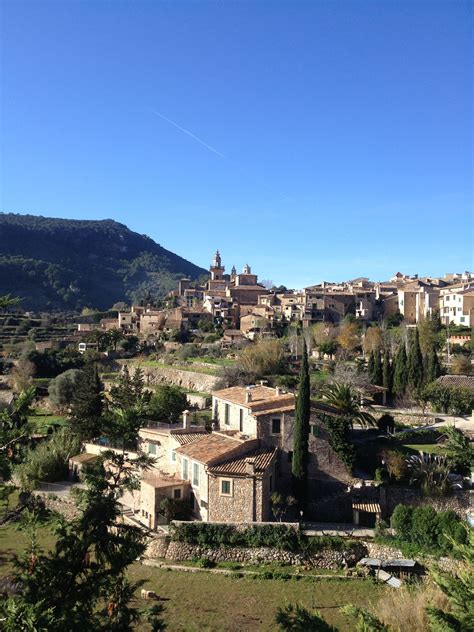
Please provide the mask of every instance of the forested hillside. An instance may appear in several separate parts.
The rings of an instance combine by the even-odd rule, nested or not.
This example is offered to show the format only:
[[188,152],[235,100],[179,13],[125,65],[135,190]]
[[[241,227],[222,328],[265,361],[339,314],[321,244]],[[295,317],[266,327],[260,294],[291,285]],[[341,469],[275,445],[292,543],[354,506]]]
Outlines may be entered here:
[[94,221],[82,220],[70,220],[37,216],[0,213],[0,295],[9,293],[23,298],[22,304],[24,308],[36,310],[79,310],[86,306],[105,309],[118,301],[138,300],[149,294],[154,298],[159,298],[175,287],[177,280],[185,275],[195,280],[206,271],[162,247],[147,236],[133,232],[124,225],[111,220]]

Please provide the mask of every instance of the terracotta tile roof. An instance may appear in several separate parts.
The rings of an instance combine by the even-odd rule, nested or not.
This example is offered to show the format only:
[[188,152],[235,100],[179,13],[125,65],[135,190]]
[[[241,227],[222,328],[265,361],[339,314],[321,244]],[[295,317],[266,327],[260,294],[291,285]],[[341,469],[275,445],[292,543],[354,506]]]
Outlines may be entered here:
[[414,291],[418,290],[423,287],[430,287],[430,285],[420,280],[412,280],[403,285],[400,289],[402,291]]
[[98,455],[85,452],[74,456],[70,458],[70,462],[71,461],[75,463],[85,463],[92,462],[98,459],[100,455]]
[[201,439],[210,433],[204,432],[197,432],[195,433],[175,433],[171,435],[181,446],[190,444],[196,441]]
[[261,385],[250,387],[252,398],[250,402],[246,402],[247,391],[247,387],[232,387],[213,392],[213,396],[232,403],[238,404],[251,410],[252,414],[258,412],[263,413],[264,411],[273,412],[281,408],[294,408],[295,398],[293,393],[286,393],[276,394],[276,389]]
[[444,386],[453,387],[461,387],[470,389],[474,390],[474,376],[460,375],[446,375],[438,378],[437,382]]
[[213,433],[202,438],[187,445],[182,446],[176,449],[176,453],[184,455],[190,458],[205,464],[209,464],[214,461],[223,457],[237,448],[242,442],[228,436],[223,436],[217,433]]
[[264,416],[269,414],[286,413],[293,412],[295,409],[295,403],[285,406],[265,407],[263,410],[252,411],[253,416],[257,417]]
[[209,472],[217,475],[240,476],[245,476],[247,473],[247,466],[246,462],[247,458],[255,458],[255,470],[256,474],[265,472],[268,467],[270,466],[277,451],[275,448],[258,448],[248,453],[232,458],[213,466],[209,467]]
[[185,484],[189,484],[189,481],[186,481],[178,477],[170,476],[160,472],[161,473],[154,474],[151,472],[146,472],[142,478],[142,481],[150,485],[155,488],[164,488],[176,485]]

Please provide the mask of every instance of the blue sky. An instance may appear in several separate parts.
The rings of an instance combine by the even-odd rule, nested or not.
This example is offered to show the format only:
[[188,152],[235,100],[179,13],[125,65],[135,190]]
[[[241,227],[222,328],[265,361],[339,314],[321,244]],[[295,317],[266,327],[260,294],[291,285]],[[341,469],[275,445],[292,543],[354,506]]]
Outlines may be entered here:
[[366,276],[383,280],[398,270],[426,275],[473,268],[472,148],[472,4],[464,1],[424,1],[192,2],[2,1],[1,6],[1,210],[70,218],[115,219],[206,268],[217,246],[227,267],[249,263],[260,276],[298,288],[318,281]]

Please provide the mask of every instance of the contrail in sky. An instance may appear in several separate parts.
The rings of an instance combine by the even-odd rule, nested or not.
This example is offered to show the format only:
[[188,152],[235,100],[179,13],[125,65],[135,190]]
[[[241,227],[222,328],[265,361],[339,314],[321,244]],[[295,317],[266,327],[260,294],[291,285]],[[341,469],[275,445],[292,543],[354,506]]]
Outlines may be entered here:
[[213,147],[197,136],[190,131],[182,127],[156,110],[151,110],[151,112],[190,137],[209,150],[220,157],[226,159],[226,156]]

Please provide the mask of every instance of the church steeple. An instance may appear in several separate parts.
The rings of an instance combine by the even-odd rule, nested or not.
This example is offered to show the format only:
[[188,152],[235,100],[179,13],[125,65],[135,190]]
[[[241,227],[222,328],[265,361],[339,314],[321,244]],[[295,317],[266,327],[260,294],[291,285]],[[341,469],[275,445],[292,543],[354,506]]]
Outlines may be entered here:
[[217,250],[214,256],[212,263],[210,267],[210,272],[211,280],[221,280],[223,277],[225,269],[222,265],[221,258],[219,250]]
[[212,263],[212,267],[217,268],[221,268],[221,258],[219,250],[217,250],[214,256],[213,262]]

